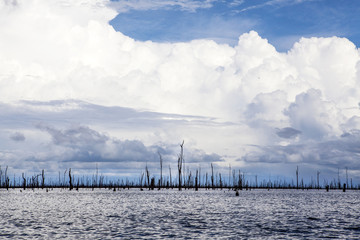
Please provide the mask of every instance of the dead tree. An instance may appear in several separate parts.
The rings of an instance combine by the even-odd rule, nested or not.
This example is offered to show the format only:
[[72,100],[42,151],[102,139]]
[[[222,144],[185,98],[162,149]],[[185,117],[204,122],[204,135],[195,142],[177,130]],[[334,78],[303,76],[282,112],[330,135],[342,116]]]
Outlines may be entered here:
[[79,177],[77,181],[76,191],[79,191]]
[[299,178],[298,180],[299,170],[297,165],[296,171],[297,185],[296,189],[297,188],[298,190],[299,186],[299,180],[298,182]]
[[181,145],[180,143],[181,150],[180,153],[178,157],[178,171],[179,177],[178,182],[179,180],[178,185],[179,191],[181,191],[182,183],[182,177],[181,173],[182,175],[183,154],[183,150],[184,140]]
[[171,188],[173,187],[172,182],[171,168],[169,164],[169,176],[170,180],[169,178],[169,184]]
[[198,179],[198,186],[201,187],[201,167],[199,164],[199,168]]
[[145,170],[146,173],[147,185],[149,188],[150,191],[150,173],[148,169],[147,164]]
[[212,189],[214,189],[215,188],[214,183],[214,176],[213,165],[211,162],[211,170],[212,174],[211,177],[211,181]]
[[98,182],[98,165],[96,162],[96,179],[95,183],[96,187],[99,187]]
[[69,190],[71,191],[73,188],[72,178],[71,173],[71,168],[69,168]]
[[154,190],[155,186],[155,177],[152,177],[151,180],[150,188],[148,189]]
[[229,169],[228,182],[228,187],[230,190],[231,186],[231,164],[229,164]]
[[7,176],[8,166],[6,166],[4,179],[5,183],[5,186],[7,190],[9,189],[9,185],[10,181],[8,175]]
[[221,173],[219,173],[219,177],[220,189],[222,190],[223,185],[221,175]]
[[232,173],[233,175],[233,187],[235,191],[236,188],[236,173],[235,168]]
[[162,179],[162,175],[163,161],[161,154],[158,152],[160,160],[160,181],[159,188],[163,187],[162,186],[163,180]]
[[191,186],[192,188],[192,175],[191,170],[188,175],[187,184],[186,184],[188,189],[190,189]]
[[44,168],[42,171],[42,176],[41,174],[42,178],[42,190],[44,188],[45,184],[45,179]]
[[348,177],[348,167],[346,167],[346,188],[349,188]]
[[340,171],[338,167],[338,189],[341,189],[341,185],[340,176]]
[[195,191],[198,191],[198,181],[199,177],[198,179],[199,172],[200,171],[196,170],[195,183]]
[[27,189],[26,188],[26,179],[24,175],[24,173],[22,173],[23,183],[23,190]]
[[206,171],[206,179],[205,177],[206,181],[205,179],[206,182],[205,183],[206,189],[209,189],[208,180],[208,174]]

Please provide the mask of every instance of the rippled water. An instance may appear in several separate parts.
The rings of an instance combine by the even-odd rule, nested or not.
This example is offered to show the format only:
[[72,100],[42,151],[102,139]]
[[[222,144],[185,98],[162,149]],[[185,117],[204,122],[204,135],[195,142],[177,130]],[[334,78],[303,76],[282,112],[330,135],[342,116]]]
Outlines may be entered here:
[[110,239],[119,238],[123,239],[136,238],[152,239],[161,238],[177,238],[234,239],[245,238],[250,239],[313,238],[360,239],[360,191],[348,191],[344,193],[340,191],[319,191],[273,190],[269,191],[263,190],[242,191],[237,198],[233,191],[223,190],[203,190],[196,192],[189,190],[179,192],[178,190],[144,191],[137,189],[116,191],[83,189],[78,192],[58,189],[47,192],[43,190],[28,190],[22,192],[18,190],[0,190],[0,238],[25,239],[31,238],[52,239]]

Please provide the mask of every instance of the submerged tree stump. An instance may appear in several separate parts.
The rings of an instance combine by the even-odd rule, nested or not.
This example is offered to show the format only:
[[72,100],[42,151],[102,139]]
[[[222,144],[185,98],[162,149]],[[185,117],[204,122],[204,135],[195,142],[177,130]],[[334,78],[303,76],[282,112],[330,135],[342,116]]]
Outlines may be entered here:
[[155,178],[153,178],[155,177],[151,178],[151,182],[150,186],[151,190],[154,190],[155,186]]
[[71,191],[73,188],[72,180],[71,171],[71,167],[69,170],[69,190]]

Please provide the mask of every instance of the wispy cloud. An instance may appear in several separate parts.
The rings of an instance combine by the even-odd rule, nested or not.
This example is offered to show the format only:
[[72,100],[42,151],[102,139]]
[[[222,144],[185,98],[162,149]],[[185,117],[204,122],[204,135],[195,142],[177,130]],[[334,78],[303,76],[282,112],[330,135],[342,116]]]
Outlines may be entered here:
[[313,0],[268,0],[263,3],[249,6],[239,10],[239,12],[243,12],[251,10],[258,9],[266,7],[276,7],[278,8],[291,5],[300,4],[309,1],[315,1]]
[[244,0],[234,0],[230,2],[229,5],[229,6],[234,7],[236,7],[241,5],[246,1]]
[[194,1],[190,0],[164,0],[166,1],[160,0],[126,0],[122,1],[117,1],[111,2],[110,6],[114,7],[119,12],[126,12],[132,10],[139,10],[143,11],[148,10],[153,10],[173,8],[177,9],[184,11],[194,12],[198,9],[205,8],[210,8],[214,5],[212,3],[217,0],[198,0]]

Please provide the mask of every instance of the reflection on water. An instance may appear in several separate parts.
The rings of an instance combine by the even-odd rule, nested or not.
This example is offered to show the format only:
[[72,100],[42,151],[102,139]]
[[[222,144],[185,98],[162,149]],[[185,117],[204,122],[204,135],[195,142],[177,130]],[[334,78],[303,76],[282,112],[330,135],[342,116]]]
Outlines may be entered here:
[[296,238],[333,238],[360,239],[360,191],[348,191],[344,193],[340,191],[327,192],[314,190],[310,191],[282,190],[267,191],[263,190],[241,191],[240,196],[236,197],[234,191],[204,190],[198,192],[190,191],[163,190],[159,191],[141,191],[137,189],[119,191],[82,189],[78,192],[58,189],[47,192],[43,190],[28,190],[22,192],[18,190],[0,190],[0,237],[19,239],[37,238],[54,239],[108,239],[119,238],[123,239],[136,238],[150,239],[163,238],[177,238],[236,239],[240,238],[263,239]]

